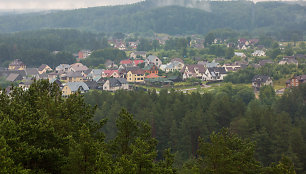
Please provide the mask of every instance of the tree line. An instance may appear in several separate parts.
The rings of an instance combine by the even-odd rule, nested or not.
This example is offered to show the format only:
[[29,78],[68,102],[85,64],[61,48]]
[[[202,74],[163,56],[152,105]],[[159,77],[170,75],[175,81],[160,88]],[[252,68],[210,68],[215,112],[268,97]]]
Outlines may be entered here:
[[[205,141],[209,139],[209,135],[213,132],[217,132],[224,127],[228,127],[235,133],[242,137],[255,141],[254,152],[255,159],[263,166],[269,166],[280,160],[284,154],[289,157],[293,162],[299,174],[305,171],[305,159],[303,155],[305,151],[305,139],[306,135],[304,129],[305,125],[305,85],[291,90],[286,91],[282,97],[276,96],[274,89],[268,86],[261,89],[259,99],[256,100],[252,89],[243,87],[234,87],[227,85],[214,92],[202,95],[195,93],[188,95],[173,91],[161,90],[158,95],[155,91],[144,92],[142,91],[120,91],[113,94],[111,93],[94,91],[85,95],[85,101],[92,105],[97,105],[97,111],[95,115],[95,120],[108,119],[108,124],[102,130],[107,135],[106,139],[112,139],[116,135],[114,130],[116,117],[120,108],[125,107],[129,113],[133,113],[136,119],[148,122],[152,128],[152,136],[158,140],[157,150],[160,152],[164,149],[171,147],[172,151],[175,155],[174,165],[182,170],[190,171],[193,167],[188,163],[196,163],[200,144],[198,138],[202,137]],[[161,153],[158,153],[158,158],[161,158]]]
[[2,66],[6,66],[15,59],[21,59],[26,65],[31,66],[39,66],[42,64],[47,64],[52,67],[56,66],[62,63],[70,64],[75,62],[75,58],[73,57],[73,53],[77,53],[80,49],[90,49],[88,50],[102,49],[108,47],[107,40],[103,34],[97,34],[86,32],[82,32],[75,30],[67,29],[63,30],[57,29],[52,30],[48,30],[30,31],[17,33],[7,34],[0,34],[0,61]]
[[272,87],[266,87],[261,90],[259,99],[255,99],[253,93],[247,88],[234,88],[230,86],[226,86],[213,93],[202,95],[196,93],[190,94],[184,94],[165,90],[158,94],[153,91],[146,93],[142,91],[136,92],[119,91],[114,94],[96,91],[83,96],[79,94],[72,95],[67,98],[62,98],[59,87],[55,84],[50,84],[46,81],[37,81],[26,91],[15,87],[8,97],[3,90],[0,97],[0,173],[131,173],[139,174],[144,173],[258,173],[266,174],[281,173],[301,173],[305,171],[305,117],[305,85],[289,90],[281,97],[276,97]]

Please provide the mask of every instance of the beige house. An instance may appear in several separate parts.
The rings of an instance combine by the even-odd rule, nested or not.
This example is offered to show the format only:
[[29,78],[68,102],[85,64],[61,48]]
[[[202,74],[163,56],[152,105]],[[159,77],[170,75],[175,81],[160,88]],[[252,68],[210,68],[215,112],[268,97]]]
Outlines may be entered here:
[[136,52],[132,52],[130,55],[130,58],[137,59],[139,58],[146,59],[146,52],[142,51],[134,51]]
[[45,64],[42,64],[38,69],[39,74],[48,73],[46,72],[51,72],[52,70],[52,68]]
[[66,83],[71,82],[82,82],[84,81],[84,77],[83,77],[81,72],[70,72],[66,74],[62,74],[60,78],[60,80]]
[[83,82],[70,82],[65,84],[64,83],[62,90],[62,95],[64,96],[68,96],[77,92],[78,91],[80,91],[80,93],[85,93],[89,91],[89,89],[87,85]]
[[112,78],[110,79],[109,79],[105,82],[103,86],[103,90],[108,91],[126,90],[130,89],[129,88],[129,85],[126,79],[122,78]]
[[141,69],[137,69],[139,70],[132,70],[127,73],[127,80],[128,82],[132,82],[137,83],[144,82],[145,76],[145,71]]

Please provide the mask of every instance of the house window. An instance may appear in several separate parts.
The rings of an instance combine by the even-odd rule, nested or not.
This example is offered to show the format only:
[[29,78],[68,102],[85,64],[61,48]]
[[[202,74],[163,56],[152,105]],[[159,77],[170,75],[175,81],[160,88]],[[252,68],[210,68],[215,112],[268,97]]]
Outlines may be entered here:
[[137,78],[137,80],[140,80],[140,78]]
[[143,78],[140,79],[143,80]]

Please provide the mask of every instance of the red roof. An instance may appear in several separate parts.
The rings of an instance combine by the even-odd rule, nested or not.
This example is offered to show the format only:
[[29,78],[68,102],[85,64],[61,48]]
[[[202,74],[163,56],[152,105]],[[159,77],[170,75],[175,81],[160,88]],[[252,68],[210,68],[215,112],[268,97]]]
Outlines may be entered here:
[[159,76],[153,73],[150,74],[145,77],[146,78],[158,78]]
[[105,70],[103,73],[107,75],[107,77],[111,77],[115,72],[118,74],[119,74],[119,71],[117,70]]
[[139,64],[143,63],[145,61],[143,60],[134,60],[135,67],[136,66]]
[[120,61],[120,64],[132,64],[132,60],[127,59],[129,60],[124,60]]

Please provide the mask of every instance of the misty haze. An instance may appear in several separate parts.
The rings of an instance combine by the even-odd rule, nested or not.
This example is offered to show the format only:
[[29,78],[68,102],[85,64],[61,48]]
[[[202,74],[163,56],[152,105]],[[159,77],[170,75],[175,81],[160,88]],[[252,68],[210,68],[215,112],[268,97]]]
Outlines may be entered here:
[[280,1],[250,0],[54,0],[0,0],[0,174],[177,174],[306,174],[306,2],[302,0]]

